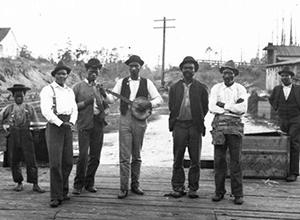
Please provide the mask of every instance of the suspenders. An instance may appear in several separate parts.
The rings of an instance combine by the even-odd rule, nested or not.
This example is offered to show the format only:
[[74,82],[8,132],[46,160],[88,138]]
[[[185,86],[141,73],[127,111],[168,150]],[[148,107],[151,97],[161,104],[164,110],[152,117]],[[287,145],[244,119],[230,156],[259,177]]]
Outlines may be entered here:
[[57,108],[56,95],[55,91],[52,85],[50,84],[51,89],[52,87],[53,93],[53,104],[52,109],[55,115],[57,115]]

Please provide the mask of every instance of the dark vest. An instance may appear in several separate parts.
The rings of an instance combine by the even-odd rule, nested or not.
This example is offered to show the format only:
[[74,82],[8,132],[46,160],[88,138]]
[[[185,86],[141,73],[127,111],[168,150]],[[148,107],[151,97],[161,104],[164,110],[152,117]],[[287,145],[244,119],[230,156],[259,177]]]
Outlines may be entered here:
[[[148,94],[147,83],[147,79],[143,78],[140,78],[140,82],[139,87],[137,92],[136,97],[144,97],[148,98]],[[120,95],[125,97],[129,99],[130,95],[129,79],[129,77],[125,77],[122,82],[121,93]],[[128,109],[128,104],[125,102],[121,100],[120,103],[120,111],[122,115],[125,115]]]
[[279,117],[283,119],[288,119],[286,120],[299,116],[300,114],[300,110],[297,104],[294,88],[292,86],[289,96],[287,100],[285,100],[283,89],[282,88],[279,94],[278,107],[278,111]]

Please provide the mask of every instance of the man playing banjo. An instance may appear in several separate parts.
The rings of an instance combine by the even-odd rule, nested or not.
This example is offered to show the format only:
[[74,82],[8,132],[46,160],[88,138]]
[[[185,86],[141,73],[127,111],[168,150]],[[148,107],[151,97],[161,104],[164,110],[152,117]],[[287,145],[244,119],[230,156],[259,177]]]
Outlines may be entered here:
[[120,108],[119,145],[120,178],[120,191],[118,195],[118,199],[123,199],[128,195],[129,181],[129,174],[131,168],[131,191],[136,194],[141,195],[145,194],[139,185],[139,180],[141,164],[141,151],[145,132],[147,125],[146,117],[151,114],[151,109],[160,105],[163,101],[152,81],[148,79],[139,76],[139,72],[144,62],[139,56],[133,55],[124,63],[129,66],[130,76],[120,79],[116,84],[112,91],[114,95],[108,94],[108,100],[114,101],[117,97],[121,98],[120,104]]

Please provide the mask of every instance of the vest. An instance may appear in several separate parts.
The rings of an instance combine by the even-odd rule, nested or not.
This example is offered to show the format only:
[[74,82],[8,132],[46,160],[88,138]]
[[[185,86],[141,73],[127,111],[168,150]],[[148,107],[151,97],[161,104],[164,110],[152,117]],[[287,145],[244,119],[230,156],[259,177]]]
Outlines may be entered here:
[[[147,83],[147,79],[145,78],[140,78],[140,82],[139,87],[137,92],[136,97],[144,97],[148,98],[148,94]],[[121,89],[121,93],[120,95],[125,97],[129,99],[130,95],[129,78],[130,77],[127,77],[123,79]],[[125,115],[128,109],[128,104],[122,100],[120,102],[120,111],[122,115]]]
[[278,107],[278,113],[280,118],[288,120],[292,118],[296,117],[300,115],[300,110],[297,104],[295,93],[293,87],[292,87],[291,91],[287,100],[285,100],[285,97],[282,88],[279,94]]

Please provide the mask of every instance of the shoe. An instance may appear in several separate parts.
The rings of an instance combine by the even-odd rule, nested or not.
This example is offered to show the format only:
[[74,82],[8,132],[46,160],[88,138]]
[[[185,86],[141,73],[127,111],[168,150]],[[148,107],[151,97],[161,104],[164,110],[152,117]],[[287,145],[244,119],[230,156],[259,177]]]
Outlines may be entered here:
[[64,195],[63,197],[63,201],[67,201],[71,199],[68,195]]
[[97,189],[93,186],[89,187],[85,187],[86,191],[93,193],[96,193],[97,191]]
[[119,195],[118,193],[118,198],[121,199],[125,198],[125,196],[126,198],[128,194],[128,190],[120,190]]
[[80,195],[82,190],[83,189],[75,188],[74,188],[72,192],[72,194],[76,195]]
[[39,185],[35,184],[34,183],[32,190],[35,192],[41,193],[45,193],[45,190],[44,190],[39,187]]
[[57,199],[54,199],[50,201],[50,207],[54,208],[59,206],[61,203],[62,202]]
[[224,199],[224,194],[215,194],[213,198],[212,196],[212,201],[217,202],[222,201],[220,200]]
[[171,191],[173,192],[169,193],[169,196],[171,196],[175,198],[179,198],[187,194],[185,193],[187,192],[181,191]]
[[243,202],[243,197],[235,197],[233,202],[235,203],[233,204],[242,205],[244,201]]
[[18,185],[12,190],[19,192],[24,190],[23,185],[22,183],[18,183]]
[[293,182],[297,180],[297,176],[293,174],[291,175],[289,175],[286,179],[287,182]]
[[190,190],[190,188],[187,194],[189,198],[199,198],[199,194],[198,196],[197,191],[193,190]]
[[144,194],[143,190],[139,187],[132,187],[131,190],[132,192],[138,195],[144,195]]

